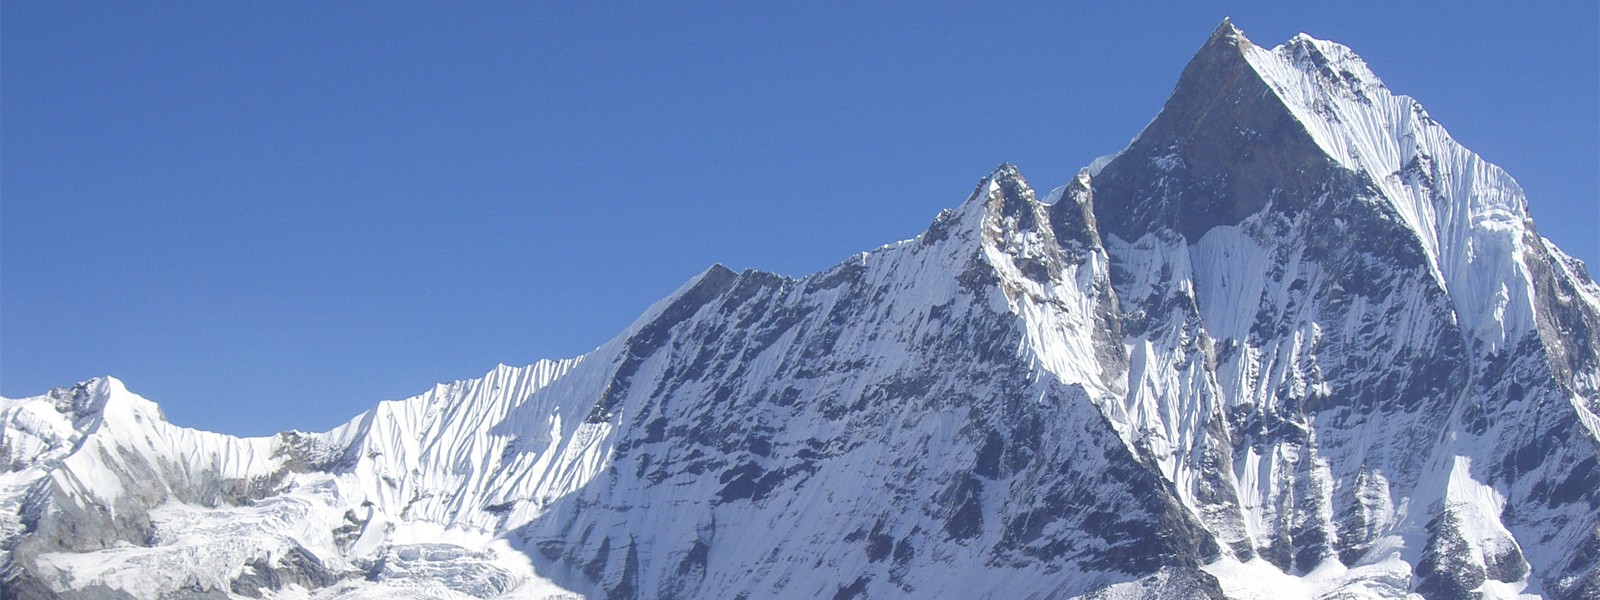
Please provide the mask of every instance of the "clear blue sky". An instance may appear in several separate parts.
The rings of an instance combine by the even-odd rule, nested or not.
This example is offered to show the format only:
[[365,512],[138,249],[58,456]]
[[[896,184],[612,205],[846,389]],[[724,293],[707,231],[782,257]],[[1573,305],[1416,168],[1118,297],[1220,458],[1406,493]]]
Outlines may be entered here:
[[1600,261],[1600,13],[1592,1],[1505,3],[1146,4],[700,3],[539,2],[494,4],[7,1],[0,6],[0,391],[13,398],[109,373],[161,404],[175,423],[239,434],[332,427],[380,401],[421,393],[435,382],[479,376],[494,366],[581,354],[622,331],[644,308],[714,262],[803,276],[855,253],[916,234],[1000,161],[1014,161],[1038,188],[1057,186],[1098,155],[1117,151],[1158,111],[1186,61],[1227,14],[1256,42],[1274,46],[1301,31],[1351,45],[1395,91],[1416,97],[1463,143],[1514,174],[1528,191],[1540,231],[1592,265]]

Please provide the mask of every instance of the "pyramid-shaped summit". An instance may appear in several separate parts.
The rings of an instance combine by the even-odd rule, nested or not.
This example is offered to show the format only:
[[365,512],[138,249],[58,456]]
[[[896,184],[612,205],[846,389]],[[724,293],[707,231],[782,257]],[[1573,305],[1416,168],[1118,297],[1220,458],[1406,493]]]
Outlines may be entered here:
[[505,368],[376,407],[332,431],[246,439],[174,427],[154,405],[108,377],[0,405],[0,596],[20,598],[334,597],[435,598],[1267,598],[1431,598],[1600,598],[1600,291],[1580,264],[1537,235],[1516,182],[1454,141],[1413,100],[1392,94],[1348,48],[1304,36],[1264,49],[1225,20],[1188,64],[1160,115],[1113,159],[1082,172],[1043,202],[1014,165],[1002,165],[917,238],[856,255],[823,272],[799,278],[713,267],[661,301],[617,337],[582,357]]

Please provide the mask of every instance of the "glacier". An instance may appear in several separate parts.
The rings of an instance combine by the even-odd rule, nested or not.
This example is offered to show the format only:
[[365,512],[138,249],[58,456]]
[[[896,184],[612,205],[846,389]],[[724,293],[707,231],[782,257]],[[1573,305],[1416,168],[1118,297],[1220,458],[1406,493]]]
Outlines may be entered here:
[[1257,46],[1225,20],[1185,68],[1166,106],[1126,148],[1095,163],[1041,200],[1013,164],[1001,165],[917,237],[852,256],[826,271],[798,278],[714,265],[656,304],[617,337],[580,357],[495,370],[371,409],[332,431],[241,438],[173,426],[151,402],[108,376],[0,404],[0,591],[15,598],[1600,598],[1600,291],[1583,265],[1537,234],[1522,191],[1510,176],[1458,144],[1413,99],[1392,93],[1351,49],[1302,34],[1275,48]]

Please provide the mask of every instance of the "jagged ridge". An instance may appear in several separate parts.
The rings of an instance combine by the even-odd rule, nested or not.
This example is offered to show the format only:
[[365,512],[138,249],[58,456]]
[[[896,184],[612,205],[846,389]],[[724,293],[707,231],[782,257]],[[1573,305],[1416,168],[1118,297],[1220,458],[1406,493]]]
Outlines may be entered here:
[[1049,205],[1039,201],[1013,165],[1002,165],[918,238],[883,247],[802,279],[714,266],[650,309],[622,335],[579,359],[505,368],[370,411],[335,431],[240,439],[169,426],[153,405],[108,379],[0,405],[5,590],[16,597],[221,594],[338,597],[924,597],[1125,595],[1139,597],[1424,596],[1440,598],[1537,594],[1574,599],[1599,595],[1600,425],[1599,291],[1580,265],[1536,234],[1516,182],[1458,145],[1412,101],[1392,94],[1348,48],[1302,36],[1268,51],[1224,21],[1186,68],[1162,113],[1118,156],[1076,176]]

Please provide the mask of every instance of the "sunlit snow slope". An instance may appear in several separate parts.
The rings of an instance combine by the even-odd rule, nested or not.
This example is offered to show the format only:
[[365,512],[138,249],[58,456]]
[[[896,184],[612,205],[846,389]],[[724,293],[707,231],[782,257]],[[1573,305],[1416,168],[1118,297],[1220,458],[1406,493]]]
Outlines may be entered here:
[[1272,50],[1256,46],[1225,21],[1190,62],[1163,111],[1129,146],[1040,200],[1013,165],[1002,165],[918,237],[858,255],[802,279],[714,266],[654,306],[623,334],[581,358],[497,370],[379,406],[332,431],[243,439],[171,426],[151,403],[107,377],[0,405],[0,596],[23,598],[1070,598],[1435,598],[1600,598],[1600,292],[1583,267],[1537,234],[1515,181],[1459,145],[1410,98],[1393,95],[1350,49],[1302,35]]

